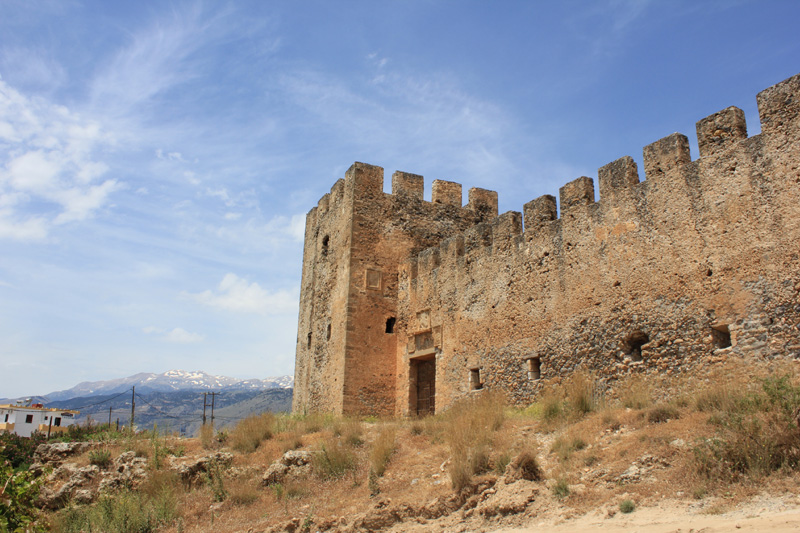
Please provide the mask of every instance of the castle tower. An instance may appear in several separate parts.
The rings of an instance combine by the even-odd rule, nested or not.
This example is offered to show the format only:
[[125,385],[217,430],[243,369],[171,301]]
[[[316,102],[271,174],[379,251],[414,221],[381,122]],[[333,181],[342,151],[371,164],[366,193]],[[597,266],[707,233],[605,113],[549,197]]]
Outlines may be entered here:
[[424,177],[397,171],[392,177],[392,194],[383,193],[384,177],[383,168],[355,162],[346,173],[307,215],[298,331],[293,408],[294,412],[330,412],[342,414],[394,415],[395,411],[398,345],[406,342],[406,325],[397,312],[399,266],[424,249],[433,246],[477,223],[497,216],[497,198],[495,193],[476,189],[470,192],[470,205],[462,207],[462,188],[460,184],[438,180],[433,183],[432,202],[423,201]]

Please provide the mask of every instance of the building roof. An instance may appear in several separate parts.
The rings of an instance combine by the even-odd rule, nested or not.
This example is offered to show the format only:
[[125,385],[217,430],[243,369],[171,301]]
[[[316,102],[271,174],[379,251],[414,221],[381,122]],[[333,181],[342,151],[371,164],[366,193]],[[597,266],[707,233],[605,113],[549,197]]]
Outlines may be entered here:
[[25,406],[6,404],[0,404],[0,409],[20,410],[35,411],[58,412],[63,413],[80,414],[80,411],[71,410],[69,409],[49,408],[41,406]]

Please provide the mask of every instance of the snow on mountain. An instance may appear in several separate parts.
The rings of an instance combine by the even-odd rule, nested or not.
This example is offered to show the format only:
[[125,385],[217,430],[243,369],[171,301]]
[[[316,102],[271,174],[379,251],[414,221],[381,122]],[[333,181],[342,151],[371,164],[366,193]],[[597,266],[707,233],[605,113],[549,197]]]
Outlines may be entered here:
[[46,395],[49,401],[58,401],[78,397],[104,395],[125,392],[135,386],[138,393],[199,390],[200,391],[257,390],[275,388],[293,388],[294,376],[286,376],[270,377],[263,379],[248,379],[244,380],[225,376],[214,376],[201,371],[170,370],[161,374],[147,373],[140,373],[124,378],[103,381],[89,382],[83,382],[69,389],[53,392]]

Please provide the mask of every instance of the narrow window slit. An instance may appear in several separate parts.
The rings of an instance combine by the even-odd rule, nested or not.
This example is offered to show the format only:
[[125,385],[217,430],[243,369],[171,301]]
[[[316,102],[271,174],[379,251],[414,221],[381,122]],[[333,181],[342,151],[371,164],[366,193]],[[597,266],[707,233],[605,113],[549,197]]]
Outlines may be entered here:
[[388,334],[393,334],[396,321],[396,317],[391,317],[387,318],[386,323],[385,332]]
[[480,368],[470,369],[470,375],[469,373],[470,383],[470,390],[481,390],[483,387],[483,382],[481,381]]
[[539,357],[531,357],[526,360],[527,364],[527,372],[528,380],[532,381],[535,380],[539,380],[541,377],[541,361]]

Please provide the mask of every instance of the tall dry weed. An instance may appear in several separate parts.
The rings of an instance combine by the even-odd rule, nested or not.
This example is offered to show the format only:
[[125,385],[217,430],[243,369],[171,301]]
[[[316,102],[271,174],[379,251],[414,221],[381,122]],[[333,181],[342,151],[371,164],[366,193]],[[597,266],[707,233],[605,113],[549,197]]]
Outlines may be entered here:
[[315,474],[322,479],[335,479],[343,477],[346,474],[354,471],[357,467],[357,457],[353,449],[340,439],[335,437],[325,439],[321,444],[318,453],[314,454],[312,461],[312,467]]
[[487,471],[490,467],[490,447],[495,433],[502,425],[504,418],[505,397],[500,393],[485,390],[479,396],[460,401],[448,411],[444,419],[445,435],[451,454],[449,472],[453,489],[459,492],[470,483],[474,475]]
[[371,470],[375,475],[379,477],[383,476],[385,472],[390,460],[396,449],[396,430],[392,427],[387,426],[382,428],[371,448],[370,453],[370,464]]
[[650,381],[643,376],[637,375],[627,377],[617,387],[620,402],[623,407],[633,409],[643,409],[649,407],[653,401],[653,387]]
[[260,413],[262,414],[253,415],[241,420],[229,434],[230,444],[232,448],[242,453],[251,453],[255,451],[263,441],[272,438],[275,422],[275,415],[271,413]]
[[564,384],[565,393],[567,404],[573,415],[580,417],[591,412],[596,411],[602,402],[602,396],[595,377],[587,372],[582,371],[578,371],[569,376],[566,380]]
[[751,379],[760,387],[715,388],[715,394],[704,393],[697,407],[712,413],[709,422],[716,427],[716,436],[699,441],[694,448],[695,463],[698,474],[710,481],[734,481],[745,478],[756,479],[780,470],[793,471],[800,469],[800,429],[798,425],[798,414],[800,410],[800,383],[797,375],[784,374]]

